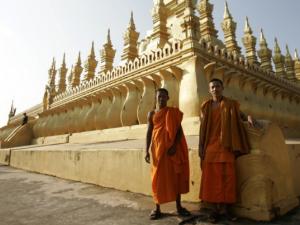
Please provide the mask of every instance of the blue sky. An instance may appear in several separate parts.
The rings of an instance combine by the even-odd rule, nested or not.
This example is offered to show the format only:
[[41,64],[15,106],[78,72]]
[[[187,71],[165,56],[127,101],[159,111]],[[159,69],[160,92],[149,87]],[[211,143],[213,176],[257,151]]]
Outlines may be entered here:
[[[151,9],[153,5],[153,0],[117,0],[113,1],[101,0],[0,0],[0,110],[0,126],[5,125],[12,100],[14,100],[18,113],[42,101],[44,90],[48,77],[48,70],[51,64],[52,56],[56,58],[58,68],[60,66],[63,54],[65,51],[67,67],[75,62],[79,51],[81,51],[82,61],[86,59],[93,40],[98,60],[99,58],[99,51],[105,41],[107,29],[111,28],[111,36],[113,44],[117,51],[115,62],[119,62],[123,44],[123,34],[128,24],[131,10],[133,10],[136,27],[140,34],[140,38],[144,37],[147,30],[152,28]],[[281,49],[285,54],[285,44],[288,43],[292,54],[297,47],[300,52],[300,30],[297,24],[300,20],[300,1],[294,0],[228,0],[229,9],[237,24],[237,39],[242,47],[241,40],[243,32],[245,17],[249,17],[250,24],[256,37],[259,37],[259,32],[262,27],[270,47],[273,48],[274,38],[278,38]],[[220,27],[224,10],[224,0],[210,0],[214,5],[214,21],[219,32],[219,36],[223,41],[223,33]]]

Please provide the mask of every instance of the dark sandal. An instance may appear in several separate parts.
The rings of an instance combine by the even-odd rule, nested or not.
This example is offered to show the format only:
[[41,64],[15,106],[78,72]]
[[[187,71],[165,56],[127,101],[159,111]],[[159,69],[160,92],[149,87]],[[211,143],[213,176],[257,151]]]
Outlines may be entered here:
[[219,219],[219,215],[216,213],[211,213],[208,217],[208,222],[212,223],[216,223]]
[[178,210],[177,211],[178,215],[184,217],[191,216],[191,214],[187,209],[182,207],[183,208],[181,208]]
[[161,218],[162,216],[162,215],[161,211],[157,210],[152,210],[150,214],[150,220],[156,220]]
[[237,221],[238,218],[230,213],[226,213],[225,216],[226,219],[230,221]]

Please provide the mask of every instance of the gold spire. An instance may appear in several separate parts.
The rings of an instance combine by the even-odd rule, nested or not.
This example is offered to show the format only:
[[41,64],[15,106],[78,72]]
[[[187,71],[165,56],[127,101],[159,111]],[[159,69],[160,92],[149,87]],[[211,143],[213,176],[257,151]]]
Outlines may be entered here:
[[284,61],[284,57],[281,53],[281,51],[278,43],[277,38],[275,38],[275,42],[274,51],[273,59],[275,66],[275,71],[276,75],[282,78],[285,78]]
[[287,79],[291,81],[295,81],[295,75],[294,64],[294,60],[293,60],[291,55],[289,51],[288,45],[286,45],[286,49],[285,64]]
[[227,50],[232,53],[240,55],[240,48],[237,43],[236,38],[235,32],[236,30],[236,22],[234,22],[232,17],[229,11],[227,2],[225,1],[224,19],[221,25],[224,33],[225,45]]
[[123,37],[124,41],[124,47],[123,52],[121,56],[122,61],[125,62],[131,61],[138,57],[138,52],[137,41],[139,37],[139,34],[136,30],[133,17],[133,12],[131,12],[131,16],[130,20],[129,25]]
[[229,11],[228,4],[226,0],[225,2],[225,7],[223,19],[231,18],[232,20],[232,16],[230,12]]
[[106,44],[110,46],[112,45],[110,34],[110,29],[108,29],[107,37],[107,41]]
[[104,44],[102,49],[100,51],[101,59],[100,69],[99,73],[105,72],[103,73],[105,73],[108,71],[112,70],[113,66],[114,57],[115,57],[116,50],[114,49],[113,48],[110,37],[110,29],[108,29],[107,39],[107,43]]
[[271,72],[272,70],[272,61],[271,63],[272,56],[272,52],[268,47],[267,42],[264,35],[263,30],[264,29],[261,29],[260,38],[260,43],[259,41],[260,46],[260,50],[258,51],[258,55],[261,61],[260,66],[262,69],[268,72]]
[[248,17],[246,16],[245,26],[244,29],[244,33],[249,34],[253,34],[252,30],[249,23]]
[[217,33],[219,32],[215,29],[215,26],[213,20],[212,11],[213,13],[213,5],[208,2],[210,1],[206,0],[200,0],[198,7],[198,11],[200,15],[200,35],[201,39],[203,39],[208,42],[219,43],[218,37]]
[[71,87],[72,86],[73,74],[73,65],[71,65],[70,73],[69,74],[67,80],[68,78],[68,86]]
[[79,51],[76,67],[77,65],[81,66],[81,53]]
[[49,106],[53,101],[54,96],[55,98],[56,92],[56,85],[55,87],[56,74],[57,72],[55,64],[56,64],[55,59],[56,58],[53,58],[51,66],[49,70],[48,71],[49,78],[48,79],[48,83],[45,88],[45,90],[43,102],[44,103],[43,105],[44,111],[46,108],[47,110]]
[[50,88],[55,90],[55,80],[57,71],[56,68],[55,64],[56,64],[54,56],[52,62],[50,69],[48,71],[49,77],[48,81],[48,85]]
[[252,30],[249,24],[248,17],[246,17],[244,32],[244,36],[242,39],[242,41],[245,47],[246,57],[249,64],[258,64],[256,53],[256,47],[255,49],[256,43],[256,37],[253,36]]
[[131,15],[129,24],[129,28],[132,28],[130,29],[135,30],[136,29],[133,17],[133,11],[131,11]]
[[75,67],[73,67],[72,75],[72,79],[71,83],[72,87],[78,86],[80,83],[80,76],[83,70],[82,66],[81,65],[81,58],[80,51],[78,57]]
[[92,43],[91,51],[90,52],[90,56],[89,54],[88,58],[94,58],[95,57],[94,44],[94,40]]
[[182,30],[185,35],[185,43],[189,45],[190,41],[194,41],[198,42],[199,41],[200,33],[199,29],[200,29],[199,23],[199,19],[195,14],[195,6],[192,0],[185,0],[185,4],[182,5],[183,15],[183,19],[181,24]]
[[151,35],[153,40],[156,40],[158,44],[159,47],[163,47],[168,40],[169,34],[168,35],[167,22],[167,9],[165,5],[163,0],[160,0],[154,4],[154,6],[152,10],[153,30]]
[[297,83],[300,85],[300,61],[297,49],[295,49],[295,62],[294,67],[295,71],[295,75]]
[[87,81],[93,79],[95,75],[95,70],[97,65],[97,61],[95,56],[94,47],[94,42],[92,42],[92,45],[90,53],[88,57],[87,61],[86,61],[84,66],[85,70],[84,80]]
[[299,57],[297,49],[295,49],[295,53],[294,56],[296,61],[299,61]]
[[14,116],[15,116],[16,110],[16,108],[14,106],[14,101],[12,100],[10,111],[8,116],[9,118],[9,119]]
[[66,76],[68,69],[66,68],[65,57],[65,52],[63,56],[63,61],[61,66],[59,70],[60,79],[59,82],[58,93],[61,93],[65,91],[66,89]]

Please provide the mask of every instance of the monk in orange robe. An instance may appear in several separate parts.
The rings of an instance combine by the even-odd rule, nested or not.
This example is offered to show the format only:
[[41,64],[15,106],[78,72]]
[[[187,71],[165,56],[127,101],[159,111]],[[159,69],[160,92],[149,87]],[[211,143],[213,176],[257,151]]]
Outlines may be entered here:
[[148,127],[146,141],[146,152],[145,161],[150,164],[150,155],[149,150],[151,145],[152,160],[153,160],[151,173],[152,177],[152,184],[153,198],[157,208],[151,212],[150,219],[159,219],[162,215],[160,208],[160,204],[176,201],[177,212],[181,216],[189,216],[191,213],[181,206],[181,194],[189,192],[189,164],[187,144],[181,126],[183,114],[179,109],[171,107],[167,107],[167,102],[169,98],[167,89],[161,88],[157,90],[156,95],[157,104],[158,108],[154,111],[148,113]]
[[[211,203],[215,208],[209,217],[210,222],[216,222],[219,218],[223,213],[227,218],[233,220],[236,218],[228,211],[229,205],[236,203],[236,184],[235,161],[237,156],[248,153],[250,148],[246,132],[242,123],[242,119],[245,119],[245,115],[239,111],[239,104],[237,101],[227,98],[222,95],[224,89],[222,80],[217,79],[212,79],[209,83],[209,92],[213,98],[204,102],[201,107],[200,118],[201,119],[199,149],[199,155],[201,159],[201,166],[202,172],[200,192],[200,199],[207,203]],[[253,127],[255,122],[250,115],[247,120]]]

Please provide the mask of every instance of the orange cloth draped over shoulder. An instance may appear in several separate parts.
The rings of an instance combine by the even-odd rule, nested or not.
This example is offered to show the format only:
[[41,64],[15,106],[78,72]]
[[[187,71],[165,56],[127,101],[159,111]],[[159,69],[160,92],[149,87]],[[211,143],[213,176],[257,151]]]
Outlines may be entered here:
[[156,204],[160,204],[168,202],[175,201],[178,194],[188,193],[189,189],[189,168],[188,149],[184,134],[182,133],[180,140],[176,146],[176,153],[170,157],[167,153],[168,149],[174,144],[176,134],[181,125],[183,114],[179,109],[170,107],[165,107],[153,115],[153,129],[151,145],[151,149],[153,161],[152,169],[151,173],[152,177],[152,185],[153,197]]
[[200,194],[200,199],[207,202],[214,203],[236,203],[236,183],[235,160],[234,152],[238,151],[241,154],[246,154],[249,150],[249,143],[240,117],[239,106],[237,102],[224,97],[218,107],[212,109],[212,100],[205,102],[202,107],[203,118],[201,126],[200,137],[202,148],[201,156],[202,162],[202,172]]
[[[238,152],[241,154],[245,154],[249,153],[250,147],[246,131],[240,118],[239,104],[237,101],[224,97],[223,96],[220,105],[220,131],[219,138],[222,146],[233,152]],[[211,99],[204,102],[201,107],[201,112],[203,116],[200,127],[200,153],[202,159],[205,154],[205,150],[208,144],[211,130],[213,126],[212,121],[212,99]]]

